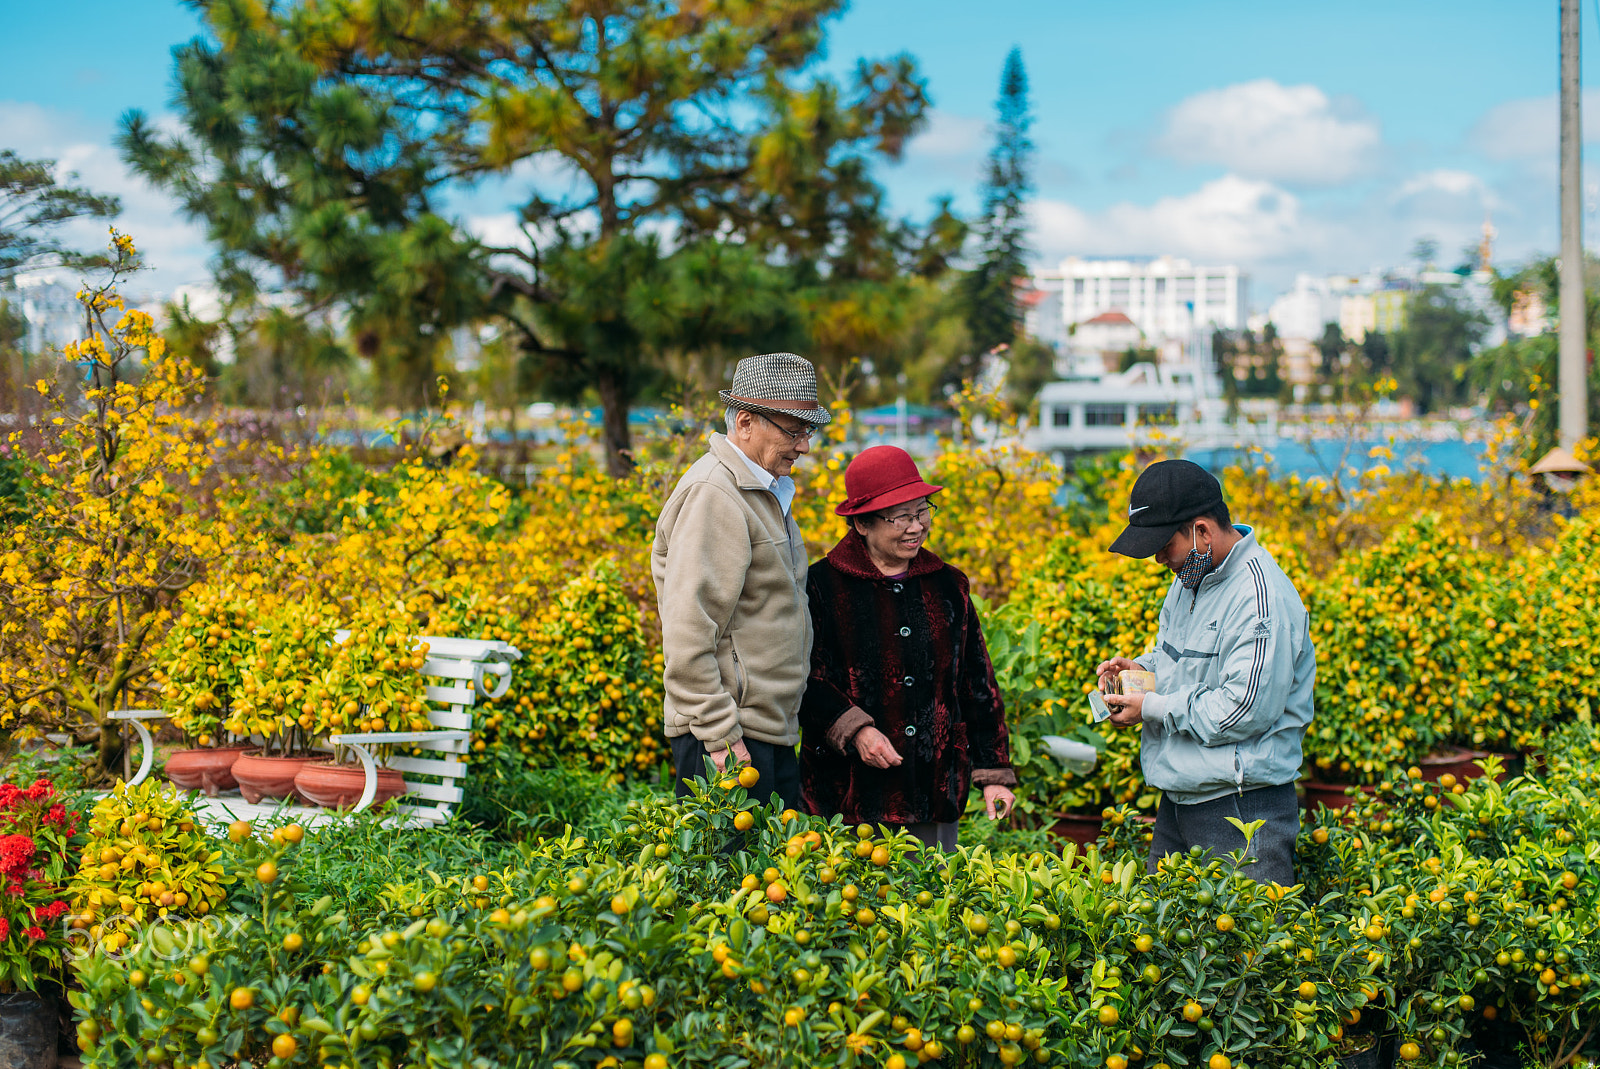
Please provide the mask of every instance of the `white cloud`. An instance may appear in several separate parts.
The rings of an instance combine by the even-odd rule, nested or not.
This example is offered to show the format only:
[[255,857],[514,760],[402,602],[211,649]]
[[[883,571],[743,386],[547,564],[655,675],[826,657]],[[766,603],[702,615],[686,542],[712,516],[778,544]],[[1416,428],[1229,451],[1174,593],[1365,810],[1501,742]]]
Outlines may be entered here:
[[[1480,118],[1469,134],[1471,144],[1492,160],[1527,160],[1548,161],[1552,167],[1556,164],[1559,150],[1559,97],[1553,93],[1545,96],[1512,100],[1493,107]],[[1581,104],[1585,142],[1600,141],[1600,90],[1590,89],[1583,92]]]
[[1191,193],[1164,197],[1146,206],[1125,201],[1093,214],[1064,201],[1041,199],[1035,205],[1035,232],[1038,247],[1047,261],[1067,255],[1176,254],[1208,263],[1234,262],[1248,266],[1254,261],[1274,260],[1302,252],[1317,241],[1320,227],[1305,218],[1297,197],[1267,182],[1230,174],[1209,182]]
[[1449,169],[1438,169],[1419,174],[1405,181],[1395,193],[1393,199],[1397,204],[1416,197],[1434,200],[1442,198],[1461,199],[1470,199],[1480,205],[1489,202],[1490,196],[1484,183],[1475,175],[1465,171]]
[[[113,130],[74,115],[26,102],[0,101],[0,144],[26,158],[56,159],[63,176],[75,171],[77,183],[100,194],[114,194],[122,199],[122,212],[112,223],[131,235],[150,269],[131,280],[124,291],[144,304],[164,301],[184,285],[204,284],[210,278],[206,265],[208,253],[202,228],[181,218],[171,199],[130,172],[112,145]],[[107,241],[106,220],[76,220],[60,228],[61,240],[84,250],[99,250]]]
[[981,156],[986,150],[988,142],[988,125],[984,120],[933,108],[929,113],[929,121],[925,129],[908,143],[906,153],[908,157],[934,159],[969,159]]
[[1368,171],[1381,144],[1381,134],[1377,122],[1349,104],[1338,104],[1315,85],[1285,86],[1271,79],[1261,79],[1197,93],[1178,104],[1168,115],[1166,126],[1156,143],[1157,148],[1181,162],[1219,165],[1242,177],[1305,186],[1335,186]]

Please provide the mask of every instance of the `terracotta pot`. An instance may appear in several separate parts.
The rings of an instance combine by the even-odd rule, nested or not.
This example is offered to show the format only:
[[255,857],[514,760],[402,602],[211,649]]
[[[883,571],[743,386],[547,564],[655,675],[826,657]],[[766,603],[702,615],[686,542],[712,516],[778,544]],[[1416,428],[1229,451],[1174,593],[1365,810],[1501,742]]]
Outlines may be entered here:
[[1447,747],[1421,758],[1418,763],[1424,780],[1436,781],[1446,774],[1451,774],[1462,781],[1483,776],[1483,771],[1477,760],[1489,756],[1485,752],[1452,747]]
[[[342,765],[327,761],[317,761],[305,765],[295,777],[294,785],[297,793],[318,805],[328,808],[351,808],[358,803],[365,787],[365,772],[361,765]],[[402,774],[398,771],[380,768],[377,771],[377,784],[373,806],[406,793]]]
[[1047,830],[1050,835],[1086,845],[1095,842],[1099,837],[1104,820],[1099,814],[1058,813],[1053,815],[1053,822]]
[[[1303,789],[1302,808],[1314,812],[1319,803],[1331,810],[1344,808],[1356,802],[1358,797],[1345,794],[1351,785],[1326,783],[1312,780],[1301,780],[1300,784]],[[1364,786],[1358,789],[1367,794],[1374,793],[1374,787]]]
[[247,746],[203,748],[176,751],[168,757],[165,767],[165,774],[168,780],[179,787],[202,790],[208,796],[215,797],[219,791],[236,789],[238,784],[231,771],[236,759],[251,747]]
[[57,1058],[58,1015],[55,1000],[28,992],[19,992],[14,994],[0,994],[0,1067],[7,1069],[55,1069]]
[[267,757],[256,749],[240,755],[233,765],[232,773],[245,800],[253,804],[264,798],[291,798],[311,805],[310,801],[295,789],[295,779],[301,769],[318,758],[310,756],[290,757]]

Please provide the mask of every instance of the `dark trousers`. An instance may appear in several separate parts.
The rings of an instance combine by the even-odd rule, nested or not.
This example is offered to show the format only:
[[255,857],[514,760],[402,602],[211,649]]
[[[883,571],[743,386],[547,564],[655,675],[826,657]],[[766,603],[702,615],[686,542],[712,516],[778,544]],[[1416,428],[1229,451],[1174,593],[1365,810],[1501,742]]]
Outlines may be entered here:
[[[771,744],[746,737],[743,741],[750,752],[752,765],[760,775],[760,780],[750,793],[752,798],[763,802],[774,794],[785,808],[800,809],[801,793],[797,754],[794,747]],[[676,795],[682,797],[689,794],[688,780],[706,777],[705,764],[708,752],[702,742],[691,733],[670,738],[676,776]]]
[[1243,867],[1244,874],[1260,883],[1276,883],[1287,887],[1294,884],[1294,848],[1299,829],[1299,808],[1293,783],[1284,785],[1259,788],[1192,805],[1179,805],[1163,794],[1155,823],[1147,870],[1153,874],[1159,861],[1170,854],[1184,853],[1196,845],[1222,856],[1245,848],[1244,835],[1227,820],[1230,816],[1246,824],[1262,819],[1266,823],[1253,836],[1249,855],[1256,861]]

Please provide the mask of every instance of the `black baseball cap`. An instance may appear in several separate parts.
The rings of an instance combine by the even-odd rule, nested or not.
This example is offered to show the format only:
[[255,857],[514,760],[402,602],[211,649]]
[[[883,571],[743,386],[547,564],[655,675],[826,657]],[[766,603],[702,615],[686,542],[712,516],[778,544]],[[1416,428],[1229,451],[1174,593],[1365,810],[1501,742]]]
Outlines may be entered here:
[[1200,466],[1188,460],[1167,460],[1152,464],[1140,474],[1130,495],[1129,524],[1110,547],[1111,551],[1135,558],[1149,558],[1162,549],[1176,531],[1195,518],[1212,513],[1225,503],[1219,480]]

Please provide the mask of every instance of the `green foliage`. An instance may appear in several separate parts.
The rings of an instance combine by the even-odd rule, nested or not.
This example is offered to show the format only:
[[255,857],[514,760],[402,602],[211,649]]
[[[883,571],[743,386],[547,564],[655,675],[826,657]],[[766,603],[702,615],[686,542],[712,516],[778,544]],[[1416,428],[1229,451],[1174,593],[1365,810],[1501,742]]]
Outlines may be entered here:
[[[314,849],[301,850],[295,870],[294,901],[302,908],[308,908],[325,895],[333,895],[354,925],[376,925],[389,908],[394,888],[419,873],[490,870],[515,862],[517,849],[490,829],[473,826],[465,812],[447,824],[431,827],[397,827],[380,813],[361,814],[319,826],[314,830]],[[240,864],[250,856],[248,849],[233,859]],[[263,822],[260,829],[267,833],[272,825]]]
[[578,835],[600,835],[635,802],[657,797],[665,789],[636,779],[622,786],[615,785],[608,774],[577,767],[534,768],[520,757],[505,750],[496,750],[488,759],[475,763],[459,817],[501,837],[528,842],[547,836],[558,836],[569,826]]

